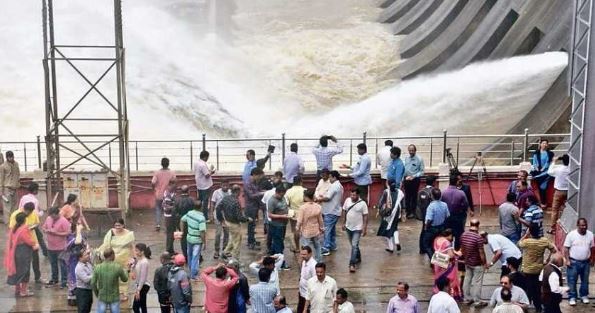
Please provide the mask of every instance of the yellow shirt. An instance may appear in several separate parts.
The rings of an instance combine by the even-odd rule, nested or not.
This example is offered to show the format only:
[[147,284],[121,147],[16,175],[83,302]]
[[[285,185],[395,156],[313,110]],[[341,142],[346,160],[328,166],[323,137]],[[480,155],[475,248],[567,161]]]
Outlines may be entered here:
[[[32,238],[35,243],[38,243],[37,237],[34,229],[31,229],[32,226],[38,226],[40,223],[39,216],[34,212],[33,212],[27,216],[25,222],[25,223],[30,229],[30,233]],[[9,229],[13,229],[16,224],[16,215],[23,212],[21,209],[20,209],[13,212],[10,217],[9,224]]]
[[304,202],[304,194],[305,188],[301,186],[293,186],[292,188],[288,189],[285,195],[286,198],[290,209],[295,210],[297,211]]

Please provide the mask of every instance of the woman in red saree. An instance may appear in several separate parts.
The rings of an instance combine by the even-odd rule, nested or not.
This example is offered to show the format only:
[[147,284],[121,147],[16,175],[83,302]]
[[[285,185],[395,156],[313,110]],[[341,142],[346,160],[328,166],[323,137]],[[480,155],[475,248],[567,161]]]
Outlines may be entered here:
[[30,274],[30,270],[33,251],[38,249],[39,245],[32,238],[28,227],[25,222],[27,216],[26,213],[18,213],[16,216],[16,223],[13,229],[9,231],[9,239],[7,242],[7,248],[5,254],[4,263],[7,273],[7,284],[15,286],[15,296],[25,297],[33,295],[28,289],[28,285]]
[[[450,255],[449,256],[450,261],[446,269],[436,265],[433,266],[434,272],[434,281],[437,281],[441,277],[446,277],[450,282],[450,294],[456,301],[463,301],[463,293],[462,293],[460,281],[458,273],[457,262],[458,253],[454,249],[452,242],[454,237],[451,229],[445,229],[440,235],[435,238],[433,246],[434,251]],[[434,284],[433,290],[434,294],[438,292],[438,289]]]

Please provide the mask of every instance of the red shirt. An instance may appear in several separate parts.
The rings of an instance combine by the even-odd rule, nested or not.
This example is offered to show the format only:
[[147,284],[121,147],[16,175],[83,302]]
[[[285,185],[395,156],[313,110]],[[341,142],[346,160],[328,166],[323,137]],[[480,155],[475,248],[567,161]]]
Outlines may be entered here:
[[483,265],[481,260],[480,253],[480,249],[484,249],[484,244],[483,239],[478,233],[470,231],[465,231],[461,236],[460,240],[461,242],[461,249],[463,252],[463,257],[465,261],[465,265],[470,266],[478,266]]
[[212,266],[203,270],[200,276],[204,283],[206,288],[205,293],[205,302],[204,306],[206,311],[210,313],[228,313],[228,304],[229,292],[236,284],[238,280],[238,276],[233,269],[227,269],[231,279],[219,279],[209,275],[216,271],[217,267]]
[[156,171],[151,181],[154,186],[156,199],[162,200],[164,193],[167,188],[170,181],[176,178],[176,176],[174,172],[168,169],[161,169]]

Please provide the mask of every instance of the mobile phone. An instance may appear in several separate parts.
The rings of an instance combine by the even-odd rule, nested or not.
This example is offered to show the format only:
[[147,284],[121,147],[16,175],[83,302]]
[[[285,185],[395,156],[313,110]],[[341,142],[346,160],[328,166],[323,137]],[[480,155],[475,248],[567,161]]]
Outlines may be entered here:
[[270,146],[269,144],[267,151],[272,154],[273,152],[274,154],[275,146],[271,145]]

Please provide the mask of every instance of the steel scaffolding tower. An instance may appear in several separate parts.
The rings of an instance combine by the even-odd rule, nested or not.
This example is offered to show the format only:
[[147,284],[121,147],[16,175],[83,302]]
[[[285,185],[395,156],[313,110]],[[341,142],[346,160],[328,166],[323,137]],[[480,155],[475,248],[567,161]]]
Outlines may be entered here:
[[[114,45],[97,45],[57,44],[55,40],[54,15],[54,0],[42,0],[42,7],[44,54],[43,62],[45,87],[45,99],[47,162],[48,199],[55,199],[55,195],[61,192],[62,188],[61,174],[66,170],[76,166],[82,161],[93,164],[93,169],[85,168],[85,170],[94,170],[107,171],[116,178],[119,195],[117,204],[124,214],[128,211],[129,179],[128,128],[125,81],[125,50],[123,45],[121,0],[113,0],[114,22]],[[76,101],[59,101],[60,91],[67,89],[59,84],[58,74],[63,74],[62,66],[58,72],[58,64],[62,64],[76,75],[78,80],[88,88]],[[113,171],[96,153],[101,149],[117,141],[120,167]],[[80,109],[81,104],[89,101],[94,108],[100,108],[108,112],[103,116],[92,116]],[[88,63],[96,67],[101,66],[102,72],[98,79],[91,80],[88,71]],[[113,80],[106,89],[99,86],[100,82]],[[89,94],[99,95],[100,101],[90,99]],[[86,133],[76,128],[81,125],[91,131]],[[69,156],[68,160],[63,156],[61,160],[61,154]],[[77,27],[77,25],[68,25],[68,27]]]
[[592,19],[594,11],[593,0],[574,0],[574,9],[572,42],[570,81],[570,92],[572,97],[571,130],[571,141],[568,153],[570,157],[570,166],[568,200],[561,221],[562,226],[568,231],[574,228],[578,217],[585,217],[591,225],[595,225],[595,214],[593,208],[595,204],[595,194],[592,189],[595,183],[595,177],[593,173],[595,166],[595,79],[592,77],[595,73],[590,59],[595,55],[595,43],[591,40],[595,31],[592,27]]

